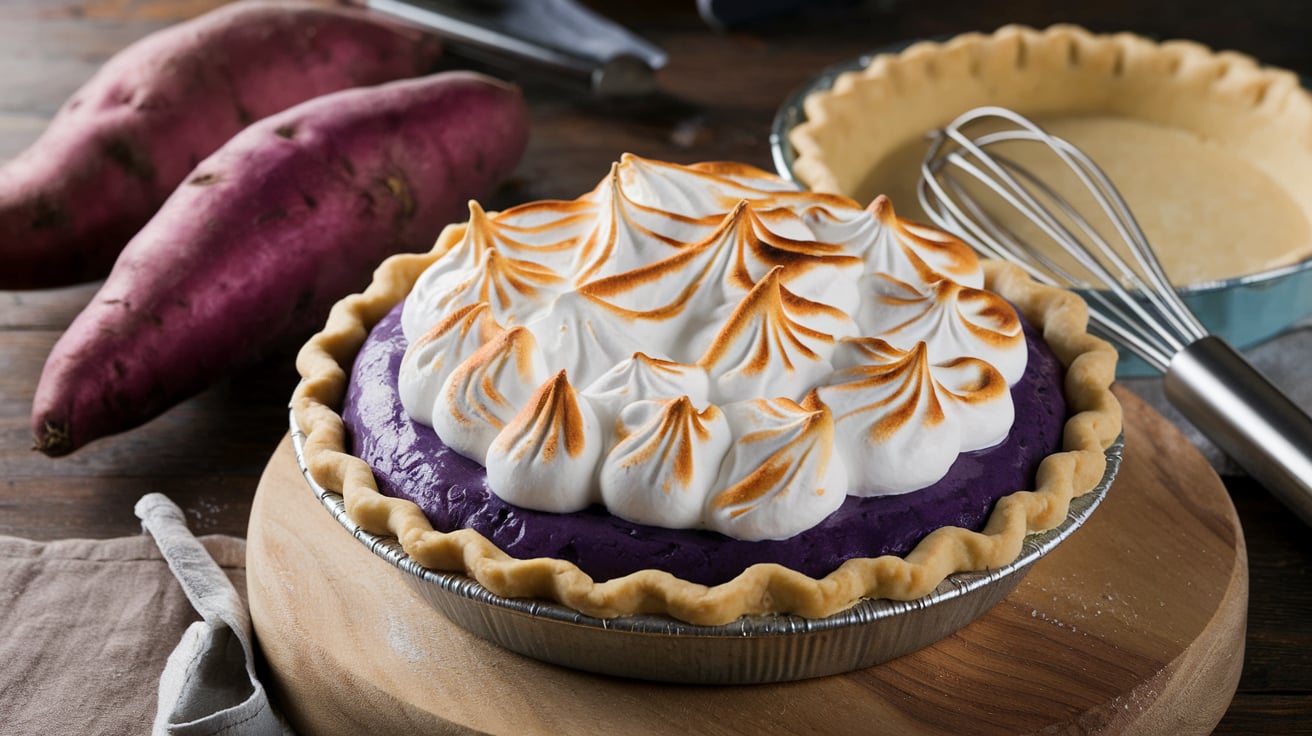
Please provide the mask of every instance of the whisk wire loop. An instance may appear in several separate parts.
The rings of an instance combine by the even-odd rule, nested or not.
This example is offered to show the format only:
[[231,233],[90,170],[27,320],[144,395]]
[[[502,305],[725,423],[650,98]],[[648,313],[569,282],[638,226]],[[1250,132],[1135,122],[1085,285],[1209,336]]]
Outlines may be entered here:
[[[1095,327],[1125,345],[1162,371],[1173,355],[1208,333],[1172,287],[1137,221],[1109,177],[1083,152],[1010,110],[987,106],[966,113],[937,133],[923,164],[918,194],[923,208],[939,226],[960,232],[988,255],[1014,262],[1038,280],[1085,290]],[[1079,180],[1129,249],[1139,269],[1132,267],[1080,210],[1049,185],[1013,159],[986,150],[999,143],[1028,142],[1045,146]],[[1089,276],[1078,275],[1032,244],[1024,241],[985,208],[960,180],[977,181],[1059,245]],[[980,120],[1002,120],[1012,126],[971,137],[964,129]]]
[[[937,133],[922,164],[918,193],[922,206],[938,226],[957,233],[987,255],[1016,263],[1038,281],[1083,289],[1094,329],[1117,341],[1163,372],[1163,389],[1168,400],[1312,527],[1312,420],[1227,343],[1210,334],[1184,304],[1155,257],[1144,233],[1108,176],[1084,153],[1008,109],[989,107],[968,112]],[[1034,150],[1051,152],[1079,181],[1128,248],[1138,268],[1132,266],[1078,207],[1016,160],[986,149],[1002,144],[1030,144]],[[1017,213],[1058,245],[1059,251],[1046,252],[1008,226]],[[973,139],[964,130],[980,120],[996,124]],[[1076,269],[1057,253],[1068,254]]]

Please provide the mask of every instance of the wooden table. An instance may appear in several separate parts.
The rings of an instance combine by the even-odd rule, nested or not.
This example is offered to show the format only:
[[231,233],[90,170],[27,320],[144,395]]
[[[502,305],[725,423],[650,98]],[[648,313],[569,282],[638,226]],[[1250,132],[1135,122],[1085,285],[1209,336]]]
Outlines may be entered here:
[[[933,0],[814,4],[847,12],[840,20],[814,11],[749,30],[716,35],[698,19],[691,0],[684,3],[633,3],[614,17],[666,48],[672,60],[659,77],[664,94],[660,100],[622,105],[606,105],[531,80],[525,83],[533,113],[533,141],[514,178],[497,197],[505,203],[548,197],[572,197],[590,187],[621,151],[674,161],[733,159],[769,168],[768,129],[779,101],[818,69],[883,44],[905,39],[995,28],[1008,21],[1040,25],[1071,20],[1101,31],[1129,29],[1160,37],[1189,37],[1219,48],[1233,48],[1312,76],[1312,17],[1298,1],[1198,2],[1184,8],[1149,7],[1117,0],[1074,12],[1055,2],[975,3]],[[30,450],[29,406],[46,353],[94,290],[93,284],[47,291],[0,293],[0,533],[38,539],[121,536],[139,533],[131,505],[147,491],[163,491],[184,507],[195,532],[244,535],[257,479],[286,428],[286,401],[295,380],[290,351],[212,388],[138,430],[95,443],[69,457],[52,460]],[[1239,690],[1217,733],[1312,733],[1312,537],[1252,480],[1226,479],[1247,535],[1251,585],[1246,659]],[[221,3],[215,0],[7,0],[0,7],[0,162],[15,154],[35,138],[61,102],[114,51],[153,29]]]

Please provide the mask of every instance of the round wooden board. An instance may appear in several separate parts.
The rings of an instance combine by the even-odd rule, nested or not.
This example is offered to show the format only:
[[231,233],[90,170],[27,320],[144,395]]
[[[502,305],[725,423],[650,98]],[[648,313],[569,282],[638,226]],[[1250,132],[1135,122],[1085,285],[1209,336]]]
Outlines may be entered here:
[[1126,410],[1126,451],[1120,474],[1102,505],[1085,525],[1037,565],[1005,600],[968,627],[928,648],[867,670],[794,683],[727,687],[667,685],[603,677],[545,664],[501,649],[454,626],[409,588],[399,571],[370,553],[325,512],[301,478],[288,438],[278,447],[264,474],[254,502],[248,537],[248,590],[255,628],[268,668],[268,681],[283,711],[299,731],[313,734],[413,732],[512,734],[615,733],[669,734],[856,733],[1209,733],[1234,695],[1242,665],[1247,602],[1247,563],[1242,531],[1225,489],[1204,460],[1176,429],[1131,393],[1119,391]]

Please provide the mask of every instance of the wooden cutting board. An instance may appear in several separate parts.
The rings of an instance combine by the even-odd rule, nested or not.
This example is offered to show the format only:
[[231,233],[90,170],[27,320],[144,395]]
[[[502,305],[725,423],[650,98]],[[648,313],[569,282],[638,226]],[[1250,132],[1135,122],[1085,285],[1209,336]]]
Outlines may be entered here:
[[287,438],[268,463],[254,502],[248,537],[248,587],[252,615],[277,701],[299,732],[319,734],[400,733],[574,734],[957,733],[1209,733],[1224,713],[1235,691],[1242,665],[1247,602],[1247,562],[1242,532],[1224,487],[1199,454],[1171,424],[1129,392],[1119,391],[1126,410],[1125,462],[1105,501],[1082,528],[1041,561],[1005,600],[968,627],[926,649],[867,670],[789,684],[723,687],[667,685],[602,677],[545,664],[501,649],[451,624],[408,587],[400,572],[365,549],[325,512],[301,477]]

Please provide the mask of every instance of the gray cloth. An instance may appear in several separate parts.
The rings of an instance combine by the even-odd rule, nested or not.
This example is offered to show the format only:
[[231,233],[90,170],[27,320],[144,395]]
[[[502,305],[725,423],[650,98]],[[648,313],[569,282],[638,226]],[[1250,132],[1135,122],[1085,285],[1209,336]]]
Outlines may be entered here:
[[152,536],[191,604],[203,619],[188,626],[160,676],[157,709],[153,731],[154,736],[257,736],[290,733],[274,710],[256,673],[250,616],[245,602],[198,540],[188,530],[183,512],[165,496],[154,492],[139,500],[134,510]]
[[[1244,351],[1252,364],[1306,412],[1312,415],[1312,318],[1296,324],[1294,328],[1267,342]],[[1244,471],[1175,409],[1166,399],[1160,377],[1120,378],[1120,383],[1143,399],[1176,425],[1198,448],[1220,475],[1227,476],[1243,475]]]
[[[113,734],[136,735],[149,733],[156,709],[160,674],[169,655],[197,617],[151,537],[144,535],[102,540],[72,539],[42,543],[13,537],[0,537],[0,692],[0,734]],[[237,591],[245,592],[245,541],[231,536],[207,536],[199,542]]]

